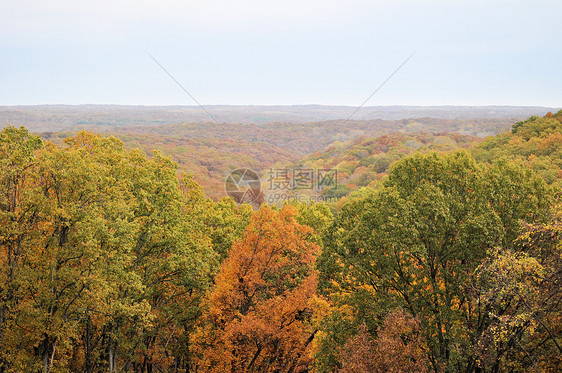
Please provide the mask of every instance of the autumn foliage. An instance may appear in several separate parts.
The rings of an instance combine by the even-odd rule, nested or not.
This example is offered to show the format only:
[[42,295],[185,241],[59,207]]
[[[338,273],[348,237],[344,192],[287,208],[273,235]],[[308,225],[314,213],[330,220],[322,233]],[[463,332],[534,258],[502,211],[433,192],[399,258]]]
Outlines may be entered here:
[[314,295],[317,279],[313,264],[320,248],[308,240],[313,233],[311,228],[298,224],[295,218],[296,210],[290,206],[277,211],[264,205],[253,217],[241,241],[234,244],[229,256],[222,265],[213,290],[208,296],[205,303],[207,308],[198,330],[192,337],[199,355],[198,363],[201,370],[208,372],[298,372],[309,364],[308,347],[314,335],[308,324],[311,314],[309,299]]
[[239,205],[229,198],[211,200],[192,174],[179,173],[177,164],[162,154],[128,150],[119,139],[81,131],[58,145],[44,141],[22,128],[7,127],[0,132],[0,373],[38,372],[217,373],[221,372],[322,373],[442,373],[559,372],[562,361],[562,210],[560,189],[562,112],[516,123],[510,133],[490,138],[468,150],[450,151],[473,141],[469,137],[453,135],[393,135],[336,144],[302,162],[308,167],[342,167],[348,185],[364,186],[334,204],[294,202],[280,207]]
[[359,326],[357,335],[349,339],[342,350],[342,367],[337,373],[428,373],[428,363],[425,343],[421,333],[419,320],[401,310],[394,310],[385,317],[383,324],[377,331],[375,340],[371,337],[364,322]]

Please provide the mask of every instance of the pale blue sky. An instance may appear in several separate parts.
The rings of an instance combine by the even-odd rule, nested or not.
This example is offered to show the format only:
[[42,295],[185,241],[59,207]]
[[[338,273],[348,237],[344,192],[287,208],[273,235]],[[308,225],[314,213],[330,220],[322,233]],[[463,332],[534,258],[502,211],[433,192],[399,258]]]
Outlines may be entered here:
[[418,52],[367,104],[372,105],[523,105],[560,106],[562,101],[562,1],[513,1],[501,0],[477,1],[440,0],[430,1],[394,0],[373,1],[351,0],[343,1],[321,0],[250,1],[102,0],[87,2],[72,0],[37,1],[3,0],[0,4],[0,105],[27,104],[107,104],[190,105],[194,104],[147,55],[147,50],[203,104],[328,104],[359,105],[411,52]]

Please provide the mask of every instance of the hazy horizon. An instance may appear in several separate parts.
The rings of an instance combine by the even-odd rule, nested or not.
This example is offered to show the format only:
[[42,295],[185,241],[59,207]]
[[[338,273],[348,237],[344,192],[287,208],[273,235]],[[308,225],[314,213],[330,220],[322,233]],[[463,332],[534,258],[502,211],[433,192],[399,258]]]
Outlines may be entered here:
[[[518,105],[486,104],[478,105],[450,104],[421,105],[399,104],[390,104],[388,105],[367,105],[361,106],[361,109],[386,108],[533,108],[558,109],[562,106],[534,105]],[[97,106],[102,107],[106,106],[127,107],[175,107],[201,109],[200,105],[194,104],[131,104],[109,103],[39,103],[37,104],[0,104],[0,107],[45,106],[49,106],[53,107],[58,106]],[[330,104],[304,103],[286,104],[224,104],[220,103],[216,104],[203,104],[204,107],[260,107],[329,107],[356,108],[360,105]]]
[[104,0],[89,4],[60,0],[47,3],[25,0],[0,4],[0,105],[73,104],[155,105],[196,105],[149,56],[148,52],[203,105],[331,105],[358,106],[414,52],[414,56],[370,99],[366,106],[490,106],[557,106],[562,100],[560,29],[555,17],[562,12],[562,2],[545,0],[534,2],[500,0],[471,2],[436,0],[421,2],[411,0],[389,1],[290,1],[274,3],[253,0],[241,3],[213,0],[202,3],[167,0],[158,2],[114,1]]

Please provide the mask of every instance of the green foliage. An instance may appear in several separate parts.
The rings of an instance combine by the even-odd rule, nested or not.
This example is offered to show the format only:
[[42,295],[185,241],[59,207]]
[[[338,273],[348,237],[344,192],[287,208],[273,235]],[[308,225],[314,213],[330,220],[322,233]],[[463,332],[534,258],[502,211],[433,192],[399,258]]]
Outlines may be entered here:
[[472,317],[465,287],[472,282],[474,271],[486,257],[486,249],[501,245],[512,246],[514,237],[520,232],[519,220],[538,221],[545,215],[535,214],[548,206],[549,198],[541,181],[514,165],[497,167],[480,167],[465,151],[451,154],[417,154],[397,162],[391,169],[388,178],[378,191],[359,199],[351,200],[337,217],[326,241],[326,247],[319,261],[321,283],[336,305],[348,305],[354,309],[354,314],[368,322],[380,319],[389,308],[399,305],[422,320],[422,331],[428,343],[428,356],[434,369],[462,370],[473,363],[465,352],[471,349],[470,321]]
[[[338,188],[324,188],[321,195],[341,197],[337,203],[302,203],[295,200],[280,208],[264,206],[256,212],[227,198],[211,200],[197,181],[202,174],[222,189],[218,174],[249,161],[260,168],[289,153],[263,155],[271,128],[257,129],[253,150],[258,157],[238,153],[232,157],[213,148],[219,140],[128,134],[128,145],[142,144],[143,150],[130,150],[119,139],[81,132],[57,145],[40,139],[23,128],[8,127],[0,132],[0,372],[100,372],[195,371],[442,372],[558,371],[562,354],[562,216],[559,201],[562,172],[562,111],[516,123],[510,133],[488,138],[467,151],[457,150],[478,142],[470,136],[440,134],[397,134],[346,141],[349,131],[343,130],[326,150],[306,157],[297,166],[318,169],[338,168]],[[426,119],[401,121],[406,129],[425,127]],[[197,125],[166,126],[177,133],[191,133]],[[311,143],[299,140],[291,144],[295,149]],[[297,129],[306,133],[311,128],[304,124]],[[149,147],[161,149],[147,157]],[[178,166],[164,152],[183,163]]]
[[23,129],[9,127],[0,132],[0,182],[3,190],[0,201],[0,280],[0,365],[4,371],[90,371],[134,369],[141,366],[166,367],[175,359],[189,365],[189,352],[182,347],[199,312],[199,302],[212,280],[220,259],[247,223],[250,213],[247,207],[239,209],[229,201],[214,203],[203,196],[198,186],[187,178],[180,188],[176,164],[156,151],[150,160],[139,151],[125,151],[120,140],[82,132],[65,140],[66,146],[46,145]]
[[296,207],[298,213],[296,219],[298,223],[304,226],[307,226],[313,229],[313,233],[309,240],[321,246],[323,246],[322,238],[325,234],[327,230],[332,223],[334,217],[331,211],[327,205],[322,203],[311,203],[309,204],[295,201],[287,204]]
[[559,190],[562,185],[562,110],[553,115],[549,113],[544,117],[533,117],[515,124],[511,132],[487,138],[482,143],[470,150],[478,162],[494,163],[504,160],[516,160],[522,163],[525,167],[533,170],[549,184]]
[[316,153],[308,156],[299,161],[299,166],[304,168],[331,169],[337,170],[338,188],[327,188],[321,193],[325,196],[342,197],[358,187],[371,185],[382,178],[387,172],[391,164],[406,156],[419,152],[455,150],[466,147],[480,140],[470,136],[453,134],[449,135],[433,134],[413,134],[395,133],[374,138],[359,138],[336,145],[335,143],[326,148],[322,153]]

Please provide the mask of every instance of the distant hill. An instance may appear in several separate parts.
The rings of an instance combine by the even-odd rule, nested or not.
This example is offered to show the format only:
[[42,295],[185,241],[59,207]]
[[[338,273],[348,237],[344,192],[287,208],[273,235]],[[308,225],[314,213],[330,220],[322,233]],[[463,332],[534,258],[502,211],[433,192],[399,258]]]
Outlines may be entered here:
[[[341,185],[349,183],[351,188],[366,185],[366,177],[382,173],[387,169],[380,166],[388,161],[386,165],[413,151],[456,149],[481,140],[476,134],[501,132],[506,129],[503,121],[476,121],[470,120],[458,121],[425,118],[419,120],[371,121],[351,121],[340,127],[336,121],[298,124],[277,123],[266,126],[235,124],[223,124],[224,128],[235,138],[230,138],[226,132],[212,123],[202,124],[183,124],[142,127],[116,128],[112,131],[103,131],[103,135],[115,135],[122,139],[126,147],[142,149],[148,155],[155,149],[172,158],[181,170],[192,174],[203,187],[208,196],[218,198],[224,195],[224,181],[229,172],[238,168],[251,168],[264,176],[271,167],[284,168],[298,164],[323,168],[339,168]],[[42,138],[58,143],[77,131],[43,132]],[[376,163],[376,170],[369,166]]]
[[[197,106],[133,106],[111,105],[36,105],[32,106],[0,106],[0,129],[9,124],[17,126],[24,125],[35,132],[67,130],[78,128],[108,128],[138,126],[151,126],[167,124],[211,121],[205,112]],[[488,119],[518,121],[533,115],[545,115],[548,111],[557,112],[557,108],[526,106],[370,106],[359,109],[353,116],[353,120],[391,120],[428,117],[453,120]],[[306,105],[284,106],[244,106],[210,105],[205,107],[219,123],[265,124],[275,122],[303,123],[336,120],[342,121],[350,117],[357,107],[342,106]]]
[[554,114],[548,113],[543,117],[534,116],[514,124],[511,131],[487,138],[472,150],[475,159],[481,162],[493,163],[505,159],[518,161],[532,169],[549,184],[562,188],[562,110]]
[[[549,108],[524,107],[363,107],[352,120],[335,119],[348,117],[355,108],[339,106],[211,106],[207,108],[221,124],[211,121],[198,107],[160,107],[85,105],[73,106],[55,105],[51,106],[26,106],[0,107],[0,128],[8,125],[23,126],[56,143],[82,129],[120,137],[128,148],[139,148],[149,155],[154,149],[172,157],[181,170],[192,174],[210,197],[217,198],[224,195],[224,181],[229,172],[237,168],[246,167],[265,174],[269,168],[300,164],[326,168],[336,167],[342,169],[340,174],[341,184],[353,189],[366,184],[369,177],[384,173],[383,166],[413,151],[465,147],[483,137],[503,133],[511,128],[514,122],[535,114],[544,115]],[[371,119],[378,116],[385,119]]]
[[363,137],[345,142],[337,142],[333,143],[320,152],[316,152],[303,158],[292,164],[289,168],[320,170],[337,170],[337,185],[322,190],[322,196],[344,196],[350,191],[360,187],[376,183],[384,176],[392,163],[415,152],[444,151],[451,151],[469,147],[479,143],[483,140],[477,137],[452,133],[437,133],[433,134],[423,133],[395,133],[376,137]]

